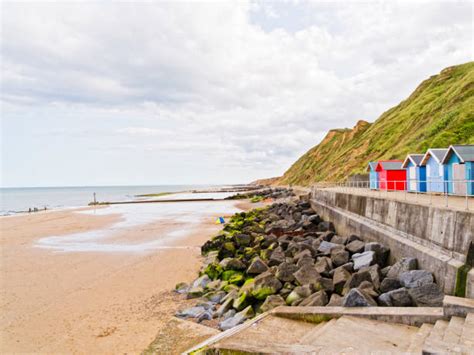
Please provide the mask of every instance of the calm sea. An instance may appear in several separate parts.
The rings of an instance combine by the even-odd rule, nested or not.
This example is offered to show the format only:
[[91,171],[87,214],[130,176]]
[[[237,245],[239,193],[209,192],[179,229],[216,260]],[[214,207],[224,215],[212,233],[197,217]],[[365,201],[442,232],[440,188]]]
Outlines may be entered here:
[[157,186],[124,186],[70,187],[46,187],[24,188],[0,188],[0,215],[7,215],[27,211],[35,208],[42,209],[45,207],[49,209],[68,207],[87,206],[89,202],[93,201],[93,194],[96,193],[97,201],[120,201],[134,199],[138,199],[137,195],[165,192],[177,192],[208,188],[213,187],[208,185],[159,185]]

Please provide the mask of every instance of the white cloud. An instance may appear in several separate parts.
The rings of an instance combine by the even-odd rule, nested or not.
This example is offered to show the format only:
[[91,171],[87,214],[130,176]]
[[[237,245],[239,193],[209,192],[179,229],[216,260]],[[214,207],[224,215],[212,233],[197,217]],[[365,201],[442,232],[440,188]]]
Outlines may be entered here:
[[[273,3],[256,1],[252,2],[172,3],[163,2],[119,3],[4,3],[2,13],[2,87],[3,115],[11,130],[20,128],[10,121],[28,116],[33,136],[40,117],[55,117],[55,127],[40,126],[39,130],[63,131],[77,137],[80,130],[89,132],[90,141],[78,143],[77,149],[93,149],[96,154],[107,149],[112,151],[128,147],[136,153],[156,151],[158,161],[167,150],[167,157],[185,152],[191,160],[203,162],[199,178],[205,179],[208,161],[222,167],[233,166],[218,176],[228,180],[280,174],[303,152],[319,141],[329,128],[352,126],[359,119],[373,120],[381,113],[408,95],[420,81],[447,66],[472,60],[472,15],[470,2],[345,2],[329,3],[304,1]],[[19,174],[13,168],[6,179],[13,185]],[[13,155],[22,149],[7,148]],[[171,180],[174,173],[170,171],[167,178]],[[108,144],[97,144],[105,138]]]
[[124,127],[126,128],[121,128],[116,131],[119,134],[124,134],[132,136],[153,137],[158,136],[162,136],[171,135],[173,132],[169,130],[158,129],[143,127]]

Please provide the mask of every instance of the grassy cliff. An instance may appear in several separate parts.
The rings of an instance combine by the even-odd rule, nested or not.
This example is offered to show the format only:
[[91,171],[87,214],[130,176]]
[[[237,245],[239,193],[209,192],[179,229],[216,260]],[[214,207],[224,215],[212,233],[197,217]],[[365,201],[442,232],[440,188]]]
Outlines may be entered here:
[[278,181],[279,184],[308,185],[318,181],[337,181],[344,180],[351,174],[364,172],[369,161],[384,159],[404,159],[407,153],[423,153],[430,147],[446,147],[452,144],[474,144],[474,62],[447,68],[421,83],[407,99],[384,113],[372,124],[360,120],[353,129],[337,129],[329,131],[321,143],[311,149],[293,164]]

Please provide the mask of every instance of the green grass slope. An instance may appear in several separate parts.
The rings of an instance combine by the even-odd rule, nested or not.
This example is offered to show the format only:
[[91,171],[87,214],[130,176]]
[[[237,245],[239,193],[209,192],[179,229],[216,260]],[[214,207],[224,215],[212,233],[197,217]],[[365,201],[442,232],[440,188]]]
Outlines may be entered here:
[[278,184],[309,185],[318,181],[343,181],[351,174],[364,172],[369,161],[384,159],[404,159],[408,153],[423,153],[429,148],[446,147],[452,144],[474,144],[474,61],[464,64],[447,68],[421,83],[409,98],[384,113],[372,124],[360,120],[353,129],[341,129],[331,130],[319,145],[312,148],[292,165],[278,181]]

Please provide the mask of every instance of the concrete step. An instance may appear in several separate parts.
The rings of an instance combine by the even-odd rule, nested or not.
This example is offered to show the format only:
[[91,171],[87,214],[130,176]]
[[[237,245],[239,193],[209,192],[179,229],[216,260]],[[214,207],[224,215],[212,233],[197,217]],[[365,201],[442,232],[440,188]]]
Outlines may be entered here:
[[474,299],[464,298],[446,295],[443,300],[443,307],[444,315],[447,317],[457,316],[458,317],[466,317],[470,313],[474,313]]
[[447,322],[443,317],[443,308],[426,309],[413,307],[406,308],[374,307],[348,308],[330,307],[279,307],[239,326],[217,335],[207,340],[190,350],[204,353],[209,350],[218,352],[271,353],[313,353],[317,354],[348,353],[372,353],[451,354],[473,354],[474,344],[474,313],[468,314],[467,318],[453,317]]
[[294,344],[294,351],[301,352],[316,352],[320,349],[314,347],[299,343],[300,339],[307,334],[324,326],[325,322],[317,324],[282,318],[269,315],[268,316],[242,327],[240,331],[235,332],[226,337],[224,337],[212,344],[212,348],[221,350],[249,352],[253,352],[257,351],[261,353],[289,352]]
[[319,338],[326,328],[333,326],[333,324],[338,320],[336,319],[331,319],[330,321],[321,323],[312,330],[310,331],[300,339],[299,344],[312,344]]
[[[460,320],[458,319],[451,322],[441,320],[437,321],[430,334],[423,346],[423,355],[434,354],[474,354],[473,347],[462,343],[461,341],[462,335],[465,331],[465,320],[464,322],[461,331],[459,329]],[[469,330],[467,332],[467,336],[471,336]],[[460,332],[460,336],[456,335]]]
[[321,329],[317,337],[313,337],[310,345],[321,349],[318,354],[351,353],[359,354],[380,353],[401,353],[406,352],[410,344],[412,338],[417,332],[419,328],[402,324],[396,324],[357,317],[343,316],[331,324]]
[[451,318],[447,327],[444,334],[443,341],[447,343],[458,344],[460,340],[460,337],[462,333],[465,321],[464,318],[458,317],[451,317]]
[[423,354],[437,354],[439,350],[440,344],[444,336],[445,331],[449,324],[449,322],[444,320],[437,320],[431,331],[429,335],[426,339],[423,345]]
[[418,331],[417,327],[401,324],[396,324],[364,318],[345,316],[317,323],[278,317],[270,314],[254,322],[250,322],[235,330],[231,329],[210,341],[203,343],[188,351],[195,351],[199,354],[216,352],[273,354],[278,353],[297,354],[306,353],[319,354],[352,353],[364,354],[369,353],[401,353],[406,352],[410,345],[411,340]]
[[424,323],[420,328],[417,333],[413,336],[410,344],[408,348],[407,352],[413,354],[418,354],[422,353],[423,345],[426,339],[429,335],[430,334],[433,327],[433,325],[428,323]]
[[449,322],[445,320],[437,320],[428,338],[427,337],[427,341],[434,340],[438,340],[443,339],[445,331],[449,324]]
[[460,339],[460,344],[469,348],[474,349],[474,313],[471,313],[466,316],[462,332]]

